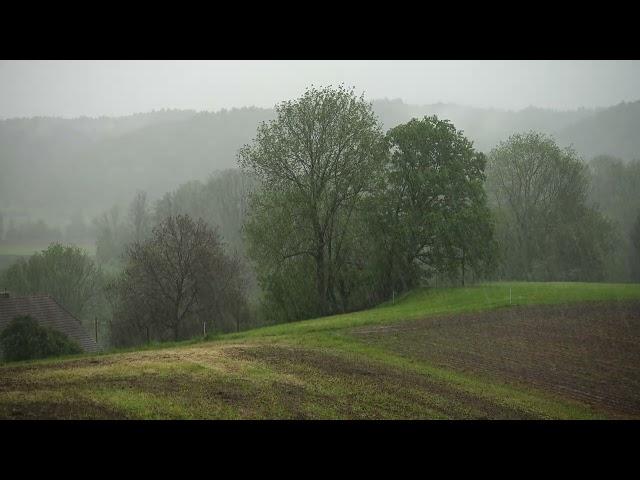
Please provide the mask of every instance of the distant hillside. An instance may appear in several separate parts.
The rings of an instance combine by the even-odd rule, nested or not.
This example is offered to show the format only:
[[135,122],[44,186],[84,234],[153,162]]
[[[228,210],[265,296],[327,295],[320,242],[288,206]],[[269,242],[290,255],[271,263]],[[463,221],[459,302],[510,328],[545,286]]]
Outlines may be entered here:
[[235,155],[239,147],[253,138],[258,123],[273,116],[273,110],[249,108],[212,113],[189,111],[162,111],[128,117],[91,119],[87,118],[69,120],[48,118],[5,120],[0,123],[0,209],[8,219],[42,218],[49,223],[66,223],[75,213],[82,213],[86,221],[115,203],[127,203],[138,188],[145,190],[153,197],[157,197],[189,180],[206,178],[214,170],[235,166]]
[[566,127],[557,133],[557,137],[564,143],[574,145],[578,153],[586,157],[591,157],[608,154],[628,161],[631,160],[640,159],[640,101],[629,103],[623,103],[600,111]]
[[[205,179],[212,171],[236,166],[236,150],[253,138],[258,124],[273,117],[273,109],[243,108],[217,112],[166,110],[115,118],[89,118],[67,119],[45,118],[0,120],[0,210],[7,219],[43,219],[50,224],[66,225],[74,215],[82,215],[86,221],[115,203],[127,204],[137,189],[146,190],[153,199],[189,180]],[[515,112],[444,104],[418,106],[406,104],[399,100],[375,100],[374,107],[386,129],[415,117],[434,114],[449,119],[470,138],[478,149],[486,152],[513,133],[534,129],[555,135],[561,145],[573,144],[586,160],[603,152],[629,160],[640,156],[640,102],[627,103],[600,110],[581,109],[567,112],[530,108]]]
[[438,104],[419,106],[405,104],[400,100],[383,100],[374,102],[374,108],[384,123],[386,128],[405,122],[414,117],[421,117],[427,115],[436,115],[441,118],[450,120],[459,129],[463,130],[468,137],[473,141],[477,149],[487,152],[491,149],[500,141],[504,140],[513,133],[531,130],[541,131],[552,134],[575,123],[586,119],[594,115],[595,111],[584,109],[564,112],[530,107],[516,112],[492,109],[484,109],[448,104]]

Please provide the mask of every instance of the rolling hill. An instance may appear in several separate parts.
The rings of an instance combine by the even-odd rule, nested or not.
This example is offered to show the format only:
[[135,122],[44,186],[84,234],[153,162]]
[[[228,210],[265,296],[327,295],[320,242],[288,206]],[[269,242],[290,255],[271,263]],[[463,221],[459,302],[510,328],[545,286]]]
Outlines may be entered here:
[[0,418],[225,418],[364,419],[387,418],[432,419],[575,419],[640,417],[640,371],[640,284],[530,283],[493,283],[461,288],[415,290],[397,301],[365,311],[262,328],[211,339],[98,355],[0,365]]

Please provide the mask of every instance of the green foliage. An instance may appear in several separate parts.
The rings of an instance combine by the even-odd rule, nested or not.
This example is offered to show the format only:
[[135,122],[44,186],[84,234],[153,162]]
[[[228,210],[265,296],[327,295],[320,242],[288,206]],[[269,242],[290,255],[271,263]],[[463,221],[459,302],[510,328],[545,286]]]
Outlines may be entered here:
[[268,317],[290,320],[367,307],[407,290],[436,274],[463,279],[471,273],[476,278],[490,271],[494,263],[495,247],[491,217],[483,187],[485,156],[474,150],[471,142],[449,122],[430,116],[393,128],[383,139],[378,122],[369,105],[350,91],[340,88],[310,89],[300,99],[282,104],[276,108],[277,118],[259,128],[255,143],[240,150],[240,163],[245,170],[258,178],[260,187],[253,195],[245,227],[248,243],[248,254],[255,264],[263,295],[263,306]]
[[[163,110],[121,117],[63,119],[55,118],[7,119],[0,123],[3,169],[0,179],[0,204],[5,215],[5,233],[12,218],[45,219],[50,226],[62,227],[80,206],[87,217],[91,218],[123,199],[131,198],[139,188],[145,189],[150,197],[158,198],[179,184],[198,178],[203,179],[214,169],[232,168],[238,148],[251,140],[259,123],[274,117],[273,109],[242,108],[213,112]],[[416,118],[434,114],[449,119],[471,139],[478,150],[488,151],[514,131],[534,130],[554,134],[562,145],[573,144],[586,159],[605,152],[630,160],[638,157],[640,137],[636,134],[640,109],[639,101],[596,110],[557,111],[534,108],[512,111],[475,108],[449,104],[411,105],[398,100],[375,100],[372,108],[387,129]],[[64,237],[65,241],[81,242],[80,238]],[[46,237],[45,244],[62,238]]]
[[[247,145],[240,150],[239,161],[245,172],[256,177],[260,185],[251,198],[248,216],[245,226],[248,244],[248,253],[254,262],[269,309],[285,304],[289,295],[304,299],[292,310],[282,312],[284,318],[325,314],[353,308],[351,293],[358,286],[351,271],[362,259],[356,258],[356,218],[365,198],[371,194],[385,154],[384,141],[380,126],[368,103],[344,87],[307,90],[301,98],[279,104],[276,108],[276,119],[259,126],[254,144]],[[289,293],[284,285],[297,287]],[[297,281],[291,286],[292,276]]]
[[623,236],[628,237],[635,221],[637,213],[640,209],[640,196],[637,191],[640,184],[640,159],[625,163],[622,159],[605,155],[595,157],[589,164],[590,186],[588,197],[591,203],[596,206],[619,227]]
[[212,174],[206,182],[194,181],[180,185],[177,189],[164,195],[155,206],[154,215],[154,221],[158,223],[169,216],[181,214],[197,219],[201,218],[212,228],[217,228],[225,243],[225,247],[229,253],[243,253],[245,249],[242,232],[242,227],[247,208],[248,194],[255,186],[255,181],[251,176],[247,175],[236,169],[229,169]]
[[63,306],[78,318],[83,318],[90,314],[98,301],[103,282],[102,273],[83,249],[76,246],[53,243],[47,249],[33,255],[26,260],[20,259],[8,268],[4,277],[5,287],[18,294],[50,294]]
[[40,326],[37,321],[28,316],[14,318],[0,334],[0,350],[3,355],[3,359],[7,361],[16,361],[82,353],[81,347],[62,333],[51,328]]
[[640,196],[637,189],[640,184],[640,160],[625,163],[622,159],[603,155],[595,158],[589,163],[591,186],[589,193],[589,200],[592,205],[600,210],[610,221],[617,234],[616,252],[607,264],[607,279],[619,281],[634,280],[634,267],[636,260],[632,244],[631,236],[635,220],[640,209]]
[[[484,189],[484,170],[486,161],[483,154],[475,151],[471,142],[449,122],[433,116],[420,120],[414,119],[389,131],[387,135],[392,154],[386,167],[386,187],[381,194],[384,198],[381,214],[385,220],[385,228],[371,234],[390,237],[385,240],[387,245],[392,245],[386,265],[403,275],[412,271],[411,266],[420,265],[423,276],[429,277],[436,273],[461,278],[462,282],[469,271],[479,275],[492,270],[494,249],[493,227]],[[404,291],[416,281],[405,276],[401,281]],[[392,287],[397,291],[400,287],[397,279]],[[398,262],[402,262],[399,269],[391,267]]]
[[552,138],[536,132],[514,135],[490,152],[487,186],[496,213],[498,238],[502,258],[500,275],[504,278],[534,280],[601,280],[605,278],[606,266],[616,246],[616,234],[613,225],[587,203],[589,180],[587,167],[571,149],[561,149]]

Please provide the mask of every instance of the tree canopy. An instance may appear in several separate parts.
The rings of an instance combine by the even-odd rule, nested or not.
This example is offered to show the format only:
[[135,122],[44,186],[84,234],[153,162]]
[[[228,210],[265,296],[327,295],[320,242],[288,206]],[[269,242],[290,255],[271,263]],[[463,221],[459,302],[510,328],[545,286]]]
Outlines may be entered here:
[[491,151],[489,157],[488,186],[498,219],[498,235],[503,258],[502,273],[506,278],[529,280],[601,280],[604,274],[606,258],[613,249],[613,234],[611,225],[599,212],[587,204],[589,181],[587,167],[571,148],[561,149],[551,137],[535,132],[516,134]]
[[[344,87],[307,90],[301,98],[279,104],[276,108],[276,119],[260,125],[254,142],[240,149],[239,160],[243,169],[258,179],[261,187],[252,195],[246,229],[250,253],[256,263],[259,277],[271,292],[282,291],[280,285],[297,270],[296,280],[304,283],[308,294],[312,297],[303,314],[325,315],[348,308],[344,271],[349,254],[356,211],[366,196],[373,194],[372,188],[385,154],[384,139],[380,125],[369,104]],[[313,288],[309,284],[308,278],[313,278]],[[287,300],[279,298],[281,304]]]
[[396,237],[393,243],[401,248],[403,254],[394,256],[403,260],[410,265],[417,263],[427,277],[434,273],[460,276],[464,284],[465,269],[474,270],[479,274],[491,268],[494,250],[491,217],[487,204],[484,188],[486,158],[483,154],[475,151],[471,142],[449,122],[433,116],[413,120],[390,130],[387,135],[391,151],[386,171],[386,208],[392,211],[385,216],[392,223],[383,231],[392,232]]
[[41,252],[37,253],[26,259],[19,259],[6,270],[4,277],[5,287],[18,294],[50,294],[63,306],[75,316],[82,319],[87,315],[100,292],[103,284],[102,272],[84,250],[76,246],[54,243]]
[[244,303],[242,276],[237,260],[225,254],[219,236],[200,219],[195,221],[186,215],[168,217],[155,227],[150,238],[142,242],[134,242],[127,247],[126,262],[123,274],[109,287],[114,304],[115,320],[112,332],[114,343],[123,344],[166,339],[177,340],[190,337],[204,331],[208,324],[210,332],[228,322],[236,323]]

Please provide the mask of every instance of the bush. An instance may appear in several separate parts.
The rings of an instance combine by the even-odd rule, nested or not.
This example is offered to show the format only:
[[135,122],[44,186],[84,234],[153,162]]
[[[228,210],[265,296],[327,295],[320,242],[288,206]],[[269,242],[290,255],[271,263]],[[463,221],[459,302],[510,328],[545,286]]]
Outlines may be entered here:
[[79,345],[60,332],[51,328],[40,326],[35,320],[28,316],[16,317],[0,334],[0,350],[5,361],[14,361],[44,358],[54,356],[82,353]]

